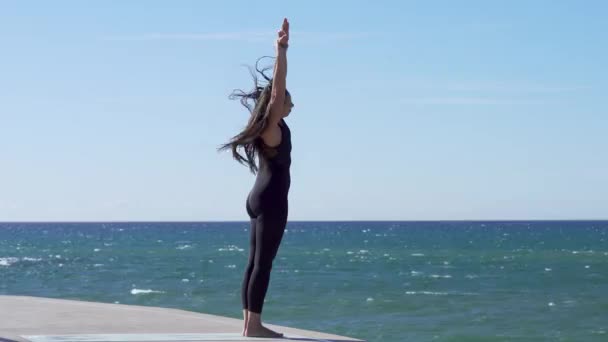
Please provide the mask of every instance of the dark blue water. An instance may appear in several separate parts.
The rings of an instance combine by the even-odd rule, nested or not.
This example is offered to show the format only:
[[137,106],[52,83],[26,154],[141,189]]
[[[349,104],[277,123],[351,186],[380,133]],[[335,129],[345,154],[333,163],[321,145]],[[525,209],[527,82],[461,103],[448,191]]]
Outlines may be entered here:
[[[530,222],[290,222],[274,264],[263,316],[265,322],[379,341],[608,341],[608,221]],[[248,252],[248,223],[0,223],[0,294],[27,295],[117,303],[169,307],[241,318],[240,287]]]

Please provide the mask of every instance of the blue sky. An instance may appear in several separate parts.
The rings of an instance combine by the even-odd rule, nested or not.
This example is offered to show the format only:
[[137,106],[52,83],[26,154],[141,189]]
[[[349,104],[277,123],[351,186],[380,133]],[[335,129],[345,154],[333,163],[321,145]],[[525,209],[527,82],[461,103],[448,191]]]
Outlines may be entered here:
[[292,186],[290,194],[290,220],[604,219],[608,218],[608,109],[605,98],[608,83],[607,4],[602,1],[395,1],[232,1],[2,1],[0,10],[0,221],[246,220],[244,202],[255,176],[216,148],[245,125],[248,113],[235,101],[227,100],[233,88],[250,89],[252,82],[245,65],[252,65],[258,57],[274,54],[273,43],[283,16],[291,21],[288,81],[295,107],[287,121],[292,131]]

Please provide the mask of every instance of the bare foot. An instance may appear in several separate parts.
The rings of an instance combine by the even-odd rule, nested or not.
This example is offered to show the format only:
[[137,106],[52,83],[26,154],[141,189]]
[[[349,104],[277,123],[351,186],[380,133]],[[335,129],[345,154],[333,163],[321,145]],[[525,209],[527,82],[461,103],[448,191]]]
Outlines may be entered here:
[[244,336],[251,337],[261,337],[278,338],[283,337],[283,333],[278,333],[265,327],[261,325],[257,326],[250,326],[246,329],[245,334]]

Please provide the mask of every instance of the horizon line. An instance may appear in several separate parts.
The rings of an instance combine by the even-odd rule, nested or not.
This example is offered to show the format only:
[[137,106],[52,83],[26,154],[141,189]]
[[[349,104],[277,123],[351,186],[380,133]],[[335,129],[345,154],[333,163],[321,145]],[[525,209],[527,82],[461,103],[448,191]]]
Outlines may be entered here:
[[[608,218],[584,219],[540,219],[535,219],[420,219],[398,220],[382,220],[378,219],[356,220],[288,220],[288,222],[298,222],[302,223],[311,222],[398,222],[589,222],[593,221],[608,222]],[[89,221],[0,221],[0,224],[4,224],[23,223],[27,224],[34,223],[236,223],[249,222],[249,220],[209,220],[205,221],[199,220],[192,221],[188,220],[161,220],[157,221],[147,220],[122,220],[96,221],[93,220]]]

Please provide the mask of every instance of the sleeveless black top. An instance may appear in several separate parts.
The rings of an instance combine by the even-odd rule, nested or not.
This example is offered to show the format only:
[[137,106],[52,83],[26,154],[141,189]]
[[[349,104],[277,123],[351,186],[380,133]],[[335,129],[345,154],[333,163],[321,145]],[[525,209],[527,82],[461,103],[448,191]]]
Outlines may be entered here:
[[274,147],[270,147],[265,144],[261,138],[259,138],[258,146],[260,147],[260,168],[266,165],[272,168],[285,168],[289,169],[291,162],[291,155],[290,155],[292,147],[291,142],[291,131],[283,119],[279,125],[281,132],[281,141],[279,145]]
[[274,147],[267,146],[260,137],[256,143],[258,148],[259,168],[254,185],[248,196],[251,208],[256,212],[262,212],[268,209],[286,209],[291,180],[290,176],[291,154],[292,147],[291,140],[291,132],[285,121],[282,119],[279,125],[281,132],[281,140],[280,144]]

